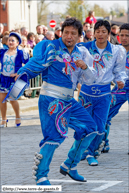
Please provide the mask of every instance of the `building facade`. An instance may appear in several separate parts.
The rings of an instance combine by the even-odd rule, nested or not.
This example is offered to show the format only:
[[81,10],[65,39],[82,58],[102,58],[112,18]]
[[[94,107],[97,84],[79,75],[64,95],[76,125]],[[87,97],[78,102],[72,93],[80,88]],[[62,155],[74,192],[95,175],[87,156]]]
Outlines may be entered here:
[[0,0],[0,23],[3,23],[4,25],[4,31],[11,31],[11,30],[23,27],[27,27],[28,28],[30,32],[36,32],[37,20],[37,1],[31,0]]

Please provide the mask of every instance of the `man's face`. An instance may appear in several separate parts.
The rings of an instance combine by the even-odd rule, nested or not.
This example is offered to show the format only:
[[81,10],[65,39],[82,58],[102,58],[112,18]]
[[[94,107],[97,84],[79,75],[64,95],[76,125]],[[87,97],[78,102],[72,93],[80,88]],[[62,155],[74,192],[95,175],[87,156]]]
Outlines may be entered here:
[[80,36],[78,32],[78,29],[77,29],[72,26],[66,26],[63,31],[62,34],[62,40],[63,42],[66,46],[68,48],[74,47],[78,40]]
[[88,24],[90,23],[86,24],[83,26],[83,30],[86,32],[89,28],[90,30],[90,24]]
[[24,29],[21,34],[21,35],[26,36],[28,35],[28,30],[26,29]]
[[43,27],[42,26],[38,26],[37,29],[37,33],[39,34],[43,34]]
[[43,29],[43,35],[46,35],[47,31],[48,33],[48,28],[44,26]]
[[123,29],[122,29],[120,33],[120,39],[122,46],[126,47],[129,46],[129,30]]
[[106,26],[100,26],[99,28],[95,30],[94,34],[94,38],[95,37],[97,42],[101,44],[105,44],[103,43],[107,42],[108,36],[108,34],[109,36],[108,31],[105,27]]

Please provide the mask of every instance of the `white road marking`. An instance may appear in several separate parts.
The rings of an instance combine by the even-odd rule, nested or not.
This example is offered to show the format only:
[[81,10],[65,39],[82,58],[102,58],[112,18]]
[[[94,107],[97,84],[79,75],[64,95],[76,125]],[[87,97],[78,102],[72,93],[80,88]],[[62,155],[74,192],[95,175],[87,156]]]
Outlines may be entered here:
[[106,189],[115,185],[124,182],[122,181],[113,181],[99,180],[87,180],[87,182],[82,182],[71,180],[57,180],[59,179],[55,180],[53,179],[49,181],[53,182],[57,182],[70,183],[80,183],[78,184],[82,183],[80,184],[89,183],[97,183],[102,184],[100,183],[105,184],[100,186],[100,187],[92,189],[91,191],[101,191]]

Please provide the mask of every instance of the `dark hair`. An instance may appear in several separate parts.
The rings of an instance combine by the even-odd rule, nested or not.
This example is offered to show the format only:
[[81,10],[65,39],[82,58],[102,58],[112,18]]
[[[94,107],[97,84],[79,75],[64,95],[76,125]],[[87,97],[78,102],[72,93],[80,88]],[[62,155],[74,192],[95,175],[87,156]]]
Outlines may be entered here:
[[43,26],[39,24],[39,25],[36,26],[36,30],[40,25],[41,27]]
[[108,31],[108,35],[110,33],[111,29],[110,23],[106,20],[100,20],[96,22],[94,26],[94,33],[95,31],[96,30],[100,28],[98,27],[104,26]]
[[17,36],[13,34],[14,35],[8,36],[11,37],[12,36],[16,38],[19,43],[19,40]]
[[129,23],[125,23],[120,26],[120,33],[121,31],[121,30],[126,29],[124,30],[129,30]]
[[86,25],[84,24],[88,24],[91,25],[87,22],[84,22],[83,25],[84,26]]
[[33,32],[29,32],[27,36],[27,40],[30,40],[30,37],[35,35],[34,34]]
[[65,27],[68,26],[72,26],[77,29],[78,29],[79,36],[80,35],[82,35],[83,28],[81,23],[77,18],[73,17],[69,18],[68,18],[63,22],[61,31],[63,32]]
[[2,44],[6,44],[7,46],[7,42],[9,38],[9,37],[10,36],[7,35],[3,36],[2,40]]
[[89,16],[90,17],[92,15],[94,11],[89,11],[88,17]]

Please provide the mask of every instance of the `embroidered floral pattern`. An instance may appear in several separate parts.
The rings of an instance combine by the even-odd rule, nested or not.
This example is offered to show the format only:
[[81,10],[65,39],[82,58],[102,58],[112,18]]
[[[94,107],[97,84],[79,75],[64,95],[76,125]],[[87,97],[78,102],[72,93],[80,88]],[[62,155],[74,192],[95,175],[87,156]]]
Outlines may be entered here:
[[[68,110],[73,106],[70,104],[66,106],[65,105],[63,101],[59,101],[59,99],[56,99],[50,103],[48,109],[49,115],[52,116],[54,114],[59,113],[56,116],[56,120],[55,122],[57,130],[61,135],[61,136],[66,137],[67,137],[68,129],[68,121],[69,115]],[[59,107],[60,105],[61,109],[60,111]]]
[[61,109],[63,109],[65,105],[64,104],[64,103],[59,101],[59,99],[56,99],[50,103],[48,109],[49,115],[53,115],[51,114],[56,113],[58,112],[59,103],[61,105]]
[[67,52],[66,52],[60,48],[55,54],[56,54],[55,59],[56,60],[60,62],[64,62],[65,64],[65,68],[62,69],[63,73],[67,74],[65,75],[71,75],[72,77],[72,71],[75,71],[77,68],[75,63],[74,62],[79,59],[81,59],[81,55],[77,52],[72,53],[71,57]]
[[100,54],[95,52],[90,48],[89,50],[92,55],[94,58],[93,66],[94,68],[97,72],[98,76],[100,75],[100,70],[106,67],[108,60],[109,62],[112,57],[113,57],[111,53],[107,51],[104,51],[104,52],[101,57]]
[[111,109],[114,105],[115,107],[116,101],[116,97],[113,93],[111,96],[112,96],[110,107]]
[[92,104],[91,102],[87,102],[86,104],[84,97],[83,96],[79,96],[79,103],[81,103],[81,104],[85,109],[93,105]]

